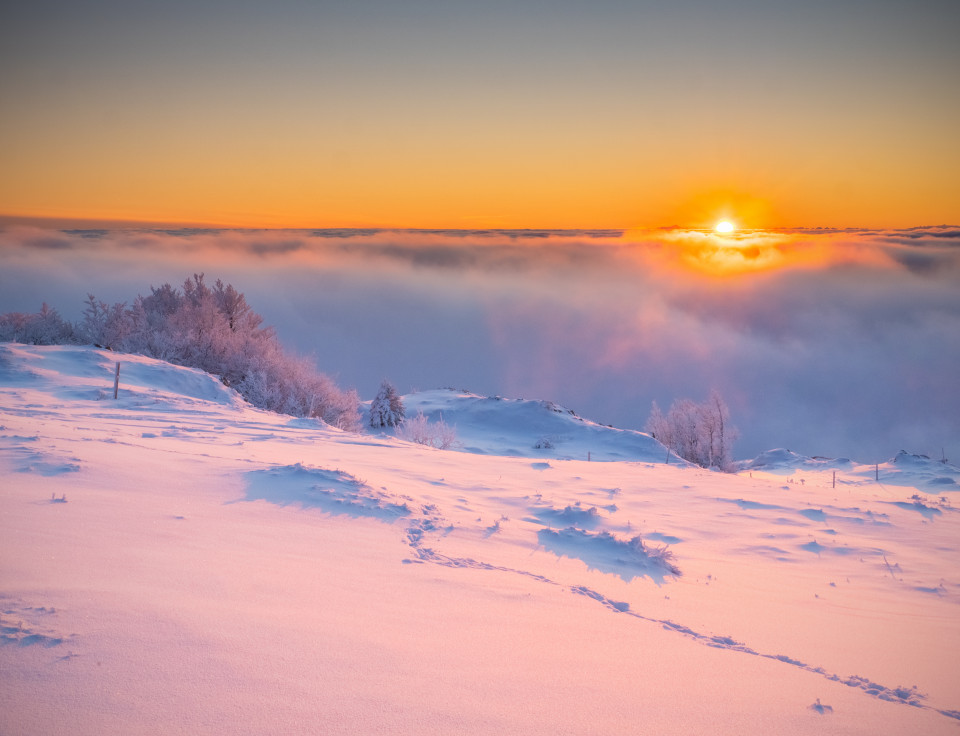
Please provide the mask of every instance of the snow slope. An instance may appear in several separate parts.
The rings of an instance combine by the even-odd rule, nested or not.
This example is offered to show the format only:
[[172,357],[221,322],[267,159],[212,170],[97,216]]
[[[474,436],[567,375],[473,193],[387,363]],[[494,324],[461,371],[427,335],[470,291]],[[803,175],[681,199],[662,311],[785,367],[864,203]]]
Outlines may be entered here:
[[[540,458],[577,459],[601,461],[622,460],[664,462],[667,456],[666,448],[647,434],[600,425],[580,417],[573,412],[551,402],[481,396],[447,389],[441,389],[410,394],[403,397],[407,417],[412,417],[421,411],[432,423],[441,420],[456,428],[458,443],[454,449],[479,454]],[[671,455],[671,462],[686,465],[675,455]]]
[[[425,411],[443,411],[471,452],[446,452],[254,410],[209,376],[149,359],[75,347],[2,346],[0,362],[0,734],[29,734],[710,733],[956,734],[960,728],[960,552],[960,518],[947,481],[958,469],[907,455],[877,467],[777,455],[730,476],[662,462],[642,434],[617,445],[617,432],[554,430],[534,401],[497,403],[457,394],[420,394]],[[547,431],[562,437],[555,456],[536,455],[528,440]],[[113,366],[121,360],[120,399],[112,399]],[[586,462],[584,449],[611,462]]]
[[778,476],[797,476],[798,481],[813,477],[822,483],[829,481],[834,488],[834,474],[838,474],[835,482],[841,486],[858,485],[896,486],[918,489],[933,494],[960,490],[960,468],[947,462],[901,450],[896,456],[883,463],[865,464],[857,463],[846,458],[836,459],[819,457],[814,459],[784,449],[769,450],[754,459],[738,463],[741,472],[759,471]]

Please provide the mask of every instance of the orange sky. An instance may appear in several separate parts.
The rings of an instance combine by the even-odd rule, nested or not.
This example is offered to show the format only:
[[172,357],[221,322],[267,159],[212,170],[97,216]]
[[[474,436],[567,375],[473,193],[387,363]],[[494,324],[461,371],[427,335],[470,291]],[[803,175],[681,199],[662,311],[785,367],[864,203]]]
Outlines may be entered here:
[[608,227],[707,226],[726,216],[747,227],[832,226],[901,227],[959,221],[960,99],[953,91],[960,68],[955,40],[960,12],[951,3],[818,5],[686,2],[669,9],[600,1],[589,9],[563,1],[548,9],[534,3],[444,4],[410,2],[403,11],[385,2],[305,5],[286,0],[266,8],[173,2],[149,10],[117,6],[104,0],[79,10],[72,5],[16,8],[0,33],[0,214],[25,221],[53,218],[263,227]]

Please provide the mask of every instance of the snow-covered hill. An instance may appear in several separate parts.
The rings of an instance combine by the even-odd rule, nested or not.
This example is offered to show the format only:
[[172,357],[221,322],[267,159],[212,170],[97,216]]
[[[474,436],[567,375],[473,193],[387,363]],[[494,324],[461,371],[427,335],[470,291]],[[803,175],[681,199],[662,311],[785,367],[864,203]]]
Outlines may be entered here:
[[[251,409],[211,376],[145,358],[76,347],[0,346],[0,733],[32,734],[705,733],[955,734],[959,726],[960,536],[955,467],[905,453],[880,466],[807,458],[773,450],[730,475],[665,462],[652,438],[588,423],[546,404],[431,391],[407,397],[407,406],[455,423],[465,452],[439,451],[377,434],[349,434],[319,423]],[[119,399],[112,399],[115,361],[121,362]]]
[[[573,412],[548,401],[540,401],[483,396],[447,389],[413,393],[402,398],[409,418],[421,411],[432,423],[441,420],[455,428],[458,440],[455,449],[473,453],[519,457],[592,460],[599,461],[624,460],[650,462],[664,462],[667,457],[666,448],[647,434],[605,426],[579,417]],[[671,462],[687,464],[675,455],[671,455]]]

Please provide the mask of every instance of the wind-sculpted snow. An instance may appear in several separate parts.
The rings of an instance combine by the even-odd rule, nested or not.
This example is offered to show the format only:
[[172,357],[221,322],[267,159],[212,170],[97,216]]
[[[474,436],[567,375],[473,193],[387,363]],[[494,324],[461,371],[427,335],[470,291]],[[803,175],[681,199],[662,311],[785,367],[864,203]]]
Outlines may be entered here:
[[593,529],[601,520],[599,511],[595,506],[585,507],[578,505],[568,505],[562,509],[550,508],[536,508],[532,510],[533,515],[541,522],[553,526],[575,526],[584,529]]
[[31,451],[18,446],[16,456],[15,470],[22,473],[35,473],[46,476],[55,476],[80,471],[80,466],[75,458],[64,458],[55,453]]
[[250,472],[247,476],[248,486],[245,500],[250,501],[262,500],[282,506],[294,504],[304,508],[318,508],[330,514],[343,514],[355,517],[372,517],[387,521],[391,521],[410,514],[410,509],[406,502],[393,499],[386,494],[375,491],[362,481],[342,471],[306,467],[299,463],[295,465]]
[[663,584],[665,575],[680,575],[680,569],[670,561],[674,555],[664,548],[647,549],[639,535],[629,539],[620,539],[606,531],[595,533],[572,527],[557,531],[546,528],[538,532],[538,541],[547,549],[556,554],[576,558],[585,562],[589,568],[615,574],[628,583],[636,577],[648,576],[656,583]]
[[231,406],[239,405],[242,401],[237,394],[211,375],[200,370],[183,367],[143,356],[119,353],[82,346],[28,346],[8,343],[0,345],[0,374],[4,380],[4,385],[36,388],[47,387],[59,398],[73,400],[92,399],[97,400],[112,399],[117,363],[120,363],[120,396],[126,401],[139,401],[141,406],[146,402],[155,407],[174,399],[180,408],[185,398]]
[[[113,355],[79,348],[73,368],[62,349],[11,347],[0,352],[0,731],[14,733],[199,733],[211,722],[232,733],[493,733],[750,733],[758,727],[784,734],[847,733],[955,734],[960,711],[954,645],[960,638],[960,515],[949,495],[888,483],[871,479],[863,466],[787,457],[726,475],[662,460],[591,462],[548,454],[496,455],[500,426],[516,437],[537,437],[544,414],[554,414],[572,428],[590,424],[543,404],[435,393],[433,410],[441,412],[449,398],[462,437],[478,408],[486,414],[472,441],[484,453],[440,451],[375,433],[348,434],[324,425],[196,395],[193,372],[150,362],[149,385],[128,387],[116,401],[94,395]],[[885,472],[904,481],[935,468],[923,458],[901,457]],[[598,456],[617,430],[587,434]],[[164,713],[157,730],[142,730],[143,712]]]
[[47,648],[58,647],[70,638],[49,627],[50,622],[56,619],[57,610],[41,606],[37,607],[23,605],[20,601],[4,600],[5,596],[0,596],[0,645],[7,646],[27,647],[36,646]]
[[[861,691],[880,700],[929,710],[949,718],[960,719],[960,711],[937,708],[926,703],[927,696],[914,686],[888,687],[857,675],[841,676],[784,654],[763,653],[729,636],[706,634],[674,621],[654,618],[632,609],[629,602],[614,600],[595,590],[583,585],[573,585],[568,588],[570,593],[590,598],[613,612],[624,614],[644,622],[659,624],[666,631],[680,634],[709,647],[753,656],[782,663]],[[423,545],[424,531],[433,531],[437,528],[431,520],[415,520],[408,533],[408,543],[418,552],[415,560],[404,559],[405,563],[417,562],[438,564],[444,567],[507,573],[526,577],[550,586],[561,586],[556,580],[524,570],[495,565],[474,559],[449,557]],[[560,534],[545,529],[541,533],[575,540],[592,539],[601,541],[602,546],[620,551],[619,565],[630,564],[624,557],[632,556],[636,564],[641,556],[649,560],[637,538],[626,544],[605,533],[593,535],[574,529],[569,529]],[[657,561],[671,574],[680,575],[679,570],[661,559]],[[820,713],[832,712],[832,707],[819,705],[819,699],[813,709]],[[625,556],[623,548],[629,549]]]

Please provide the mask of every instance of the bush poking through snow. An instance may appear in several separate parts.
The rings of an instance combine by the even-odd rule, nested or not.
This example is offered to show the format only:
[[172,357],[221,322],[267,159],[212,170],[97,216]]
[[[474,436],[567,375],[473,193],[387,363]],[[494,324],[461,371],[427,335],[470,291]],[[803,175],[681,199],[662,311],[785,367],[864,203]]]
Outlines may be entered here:
[[[643,544],[641,539],[640,544],[641,550],[652,560],[673,574],[678,576],[681,574],[679,569],[674,562],[675,558],[674,554],[666,544],[659,547],[647,546]],[[640,536],[633,538],[640,541]]]
[[398,426],[397,437],[407,441],[440,449],[450,449],[456,442],[456,432],[455,427],[446,424],[441,417],[436,423],[430,423],[421,410],[415,417],[406,419]]

